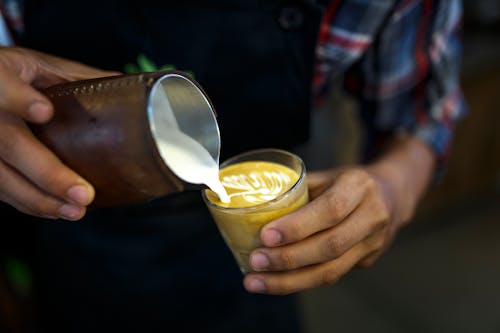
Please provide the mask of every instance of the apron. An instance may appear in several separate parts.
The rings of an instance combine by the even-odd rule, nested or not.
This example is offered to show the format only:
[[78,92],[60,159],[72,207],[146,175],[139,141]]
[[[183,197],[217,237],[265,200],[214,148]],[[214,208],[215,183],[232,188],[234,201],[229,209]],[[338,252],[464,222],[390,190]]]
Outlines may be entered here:
[[[178,69],[191,71],[210,97],[216,109],[221,133],[221,160],[248,149],[263,147],[291,149],[308,138],[311,82],[314,50],[322,8],[312,1],[242,0],[129,1],[94,0],[82,1],[53,0],[47,1],[26,0],[25,5],[25,32],[21,39],[21,45],[102,68],[121,71],[141,54],[157,65],[173,65]],[[242,288],[242,275],[203,204],[199,191],[174,194],[143,205],[91,210],[81,222],[40,222],[37,237],[35,277],[40,318],[46,331],[89,332],[109,330],[132,332],[173,331],[176,326],[187,332],[295,332],[300,330],[299,314],[293,297],[251,295]]]

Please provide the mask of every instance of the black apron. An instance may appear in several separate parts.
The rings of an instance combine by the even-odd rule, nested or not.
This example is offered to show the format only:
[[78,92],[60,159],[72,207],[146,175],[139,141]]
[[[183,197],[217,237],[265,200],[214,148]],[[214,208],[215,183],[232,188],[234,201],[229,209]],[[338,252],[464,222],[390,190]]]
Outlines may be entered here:
[[[190,70],[208,93],[217,111],[222,140],[222,160],[241,151],[264,146],[291,149],[308,138],[310,97],[313,55],[322,8],[312,1],[220,0],[155,1],[145,0],[136,2],[95,0],[81,1],[55,0],[45,1],[27,0],[25,4],[25,33],[22,37],[23,45],[102,68],[121,71],[127,63],[135,62],[138,55],[143,54],[158,65],[170,64],[181,70]],[[46,331],[86,332],[111,331],[147,332],[172,330],[177,327],[186,332],[298,332],[300,324],[293,297],[251,295],[242,288],[242,276],[202,202],[200,192],[187,192],[160,199],[144,205],[90,211],[82,222],[45,222],[38,225],[36,277],[40,315]]]

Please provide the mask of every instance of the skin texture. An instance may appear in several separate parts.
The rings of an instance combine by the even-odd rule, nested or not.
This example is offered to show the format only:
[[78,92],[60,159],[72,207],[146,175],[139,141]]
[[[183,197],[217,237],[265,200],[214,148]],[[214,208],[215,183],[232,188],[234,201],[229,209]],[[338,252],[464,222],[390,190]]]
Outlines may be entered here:
[[[249,292],[282,295],[334,283],[355,266],[368,267],[389,247],[398,230],[410,220],[419,200],[429,183],[435,163],[435,157],[432,151],[415,137],[408,136],[395,139],[379,159],[368,165],[361,165],[310,173],[307,178],[311,202],[296,212],[273,221],[262,229],[261,238],[265,247],[256,250],[251,254],[250,263],[257,272],[246,275],[243,282],[244,286]],[[0,200],[27,214],[48,218],[63,218],[69,220],[77,220],[83,217],[94,196],[92,185],[68,168],[33,136],[26,124],[30,122],[42,123],[51,119],[53,108],[49,101],[35,89],[68,81],[113,75],[118,73],[99,70],[74,62],[22,48],[0,47]]]
[[59,159],[36,139],[27,127],[26,122],[44,123],[52,117],[53,108],[49,100],[35,89],[63,82],[112,75],[116,73],[99,70],[74,62],[26,49],[13,47],[0,47],[0,200],[9,204],[26,214],[48,218],[63,218],[69,220],[78,220],[85,214],[87,205],[93,200],[94,191],[91,185],[81,177],[61,163]]
[[258,272],[249,274],[244,278],[244,286],[250,292],[282,295],[326,285],[333,284],[354,267],[370,267],[390,245],[398,230],[407,223],[413,215],[419,199],[427,187],[435,164],[435,157],[429,148],[416,138],[411,136],[396,139],[380,159],[370,165],[347,167],[308,174],[308,184],[311,200],[309,204],[297,211],[267,224],[261,231],[261,240],[266,247],[255,250],[250,256],[250,264]]

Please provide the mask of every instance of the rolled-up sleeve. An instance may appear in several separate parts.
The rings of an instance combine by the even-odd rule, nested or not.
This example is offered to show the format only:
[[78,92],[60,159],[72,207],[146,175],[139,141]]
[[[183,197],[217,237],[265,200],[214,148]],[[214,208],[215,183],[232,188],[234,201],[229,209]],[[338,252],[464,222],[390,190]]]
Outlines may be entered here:
[[466,113],[467,108],[460,86],[460,67],[462,50],[461,37],[462,9],[460,0],[422,0],[418,1],[400,1],[382,25],[372,45],[345,75],[345,87],[360,100],[361,115],[366,129],[366,156],[372,156],[378,152],[386,139],[400,133],[415,135],[430,146],[435,152],[438,158],[438,166],[435,174],[439,178],[447,162],[456,122]]

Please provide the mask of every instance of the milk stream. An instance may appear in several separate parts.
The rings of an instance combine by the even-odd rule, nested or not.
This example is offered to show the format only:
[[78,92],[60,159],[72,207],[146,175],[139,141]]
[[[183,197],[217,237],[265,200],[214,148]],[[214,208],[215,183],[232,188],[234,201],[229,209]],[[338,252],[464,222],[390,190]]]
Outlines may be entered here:
[[161,156],[171,170],[180,178],[188,183],[197,184],[204,184],[217,194],[222,202],[229,203],[230,199],[225,189],[219,179],[219,167],[218,163],[202,145],[191,137],[182,132],[180,128],[167,95],[164,89],[157,89],[153,95],[152,104],[152,108],[163,111],[154,114],[157,118],[156,128],[161,134],[156,137],[157,141],[157,146]]
[[162,140],[158,140],[158,146],[161,155],[167,163],[170,169],[180,178],[188,183],[197,184],[204,184],[217,194],[222,202],[229,203],[230,199],[224,187],[219,179],[219,165],[205,148],[194,139],[180,131],[172,128],[170,132],[164,134]]

